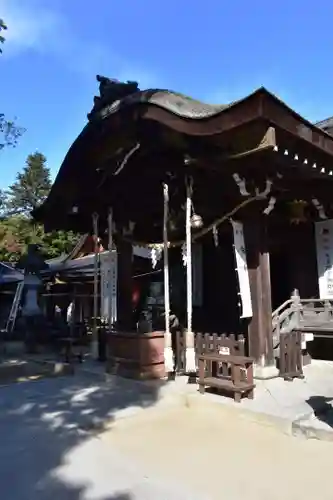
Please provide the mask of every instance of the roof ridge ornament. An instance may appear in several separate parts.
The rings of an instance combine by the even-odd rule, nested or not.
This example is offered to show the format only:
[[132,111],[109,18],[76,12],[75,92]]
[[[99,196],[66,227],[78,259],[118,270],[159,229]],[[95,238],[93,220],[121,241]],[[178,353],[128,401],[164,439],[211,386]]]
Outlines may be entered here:
[[135,93],[140,92],[139,86],[138,82],[129,80],[125,82],[122,82],[116,79],[110,78],[105,77],[97,74],[96,79],[99,83],[99,96],[94,96],[94,105],[91,111],[87,116],[89,121],[95,118],[106,106],[110,106],[115,102],[120,100],[130,95]]

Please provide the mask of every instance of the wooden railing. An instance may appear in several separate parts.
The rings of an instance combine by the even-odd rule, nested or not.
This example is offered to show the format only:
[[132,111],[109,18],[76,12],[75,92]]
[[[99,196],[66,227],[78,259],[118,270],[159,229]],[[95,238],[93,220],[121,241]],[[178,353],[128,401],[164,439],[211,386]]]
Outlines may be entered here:
[[298,316],[300,309],[300,305],[296,294],[279,306],[272,314],[272,327],[273,345],[274,349],[278,348],[280,344],[280,333],[292,331],[295,326],[300,326],[297,323]]
[[333,327],[333,299],[301,299],[296,290],[291,298],[278,307],[272,314],[272,325],[274,348],[278,348],[280,344],[280,334],[287,333],[299,329],[305,328],[312,328],[319,331],[324,328]]
[[290,381],[296,378],[303,378],[302,359],[302,334],[299,330],[286,333],[280,333],[280,346],[279,369],[279,375],[285,379]]

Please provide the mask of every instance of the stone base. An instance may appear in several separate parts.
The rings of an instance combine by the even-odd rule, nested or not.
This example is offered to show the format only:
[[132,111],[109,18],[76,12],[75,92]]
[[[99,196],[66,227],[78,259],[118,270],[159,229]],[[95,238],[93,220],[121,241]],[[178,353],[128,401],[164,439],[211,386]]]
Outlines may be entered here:
[[196,360],[195,351],[194,347],[187,347],[185,351],[185,360],[186,373],[192,373],[196,374],[197,369],[196,368]]
[[164,332],[153,332],[144,334],[135,332],[116,332],[108,334],[108,344],[107,365],[106,369],[108,373],[130,378],[134,378],[143,380],[152,379],[161,379],[165,377],[164,354]]
[[302,350],[302,362],[303,366],[307,366],[307,365],[311,364],[312,359],[310,354],[309,354],[307,350]]
[[279,371],[275,365],[263,366],[259,366],[261,365],[254,364],[254,379],[265,380],[276,378],[279,376]]

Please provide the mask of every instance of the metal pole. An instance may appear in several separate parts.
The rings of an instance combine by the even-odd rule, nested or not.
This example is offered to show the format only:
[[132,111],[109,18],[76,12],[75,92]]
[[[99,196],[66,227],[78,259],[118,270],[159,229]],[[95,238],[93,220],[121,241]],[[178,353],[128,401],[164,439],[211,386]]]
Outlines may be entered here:
[[192,311],[193,307],[192,300],[192,236],[191,225],[192,203],[192,185],[188,179],[186,188],[187,192],[186,199],[186,280],[187,288],[186,286],[187,304],[187,324],[186,347],[186,371],[190,374],[196,371],[196,367],[194,343],[194,335],[192,329]]
[[113,236],[112,232],[113,224],[113,212],[110,206],[108,216],[108,239],[109,261],[109,267],[107,277],[108,275],[108,319],[109,331],[111,331],[112,327],[113,320],[112,316],[113,308],[113,303],[112,305],[113,297],[112,291],[113,283],[112,284],[113,276],[112,270],[113,260]]
[[169,273],[168,238],[167,223],[168,225],[168,206],[169,202],[168,185],[164,183],[163,187],[164,203],[163,232],[163,240],[164,262],[164,295],[165,317],[165,331],[164,352],[164,356],[165,370],[169,375],[173,370],[173,360],[172,343],[170,329],[170,292]]
[[93,301],[93,326],[92,347],[91,345],[93,358],[98,359],[98,324],[97,320],[98,312],[98,299],[99,265],[99,252],[98,229],[98,223],[99,215],[95,212],[92,217],[93,221],[94,252],[94,292]]

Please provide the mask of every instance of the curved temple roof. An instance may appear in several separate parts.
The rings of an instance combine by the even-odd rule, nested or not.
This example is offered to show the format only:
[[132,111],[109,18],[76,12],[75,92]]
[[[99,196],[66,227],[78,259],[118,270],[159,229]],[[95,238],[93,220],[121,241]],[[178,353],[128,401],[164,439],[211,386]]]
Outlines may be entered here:
[[333,135],[333,117],[330,117],[326,119],[316,123],[316,125],[319,129],[320,128],[330,134]]
[[[121,82],[98,76],[100,95],[94,98],[94,107],[88,115],[88,122],[67,153],[47,200],[33,215],[42,222],[46,222],[69,213],[83,188],[92,191],[98,183],[96,175],[99,154],[107,147],[109,158],[115,157],[119,151],[129,151],[142,137],[145,123],[157,123],[183,137],[197,137],[197,143],[207,141],[207,138],[227,133],[245,125],[252,124],[256,121],[264,122],[293,135],[333,163],[333,138],[324,131],[305,120],[263,87],[243,99],[226,105],[215,105],[205,104],[179,93],[160,89],[139,90],[137,82]],[[148,132],[145,141],[153,147],[157,126]],[[49,223],[49,229],[55,228],[58,224]],[[117,161],[113,169],[113,176],[117,165]],[[209,148],[215,147],[211,141]]]

